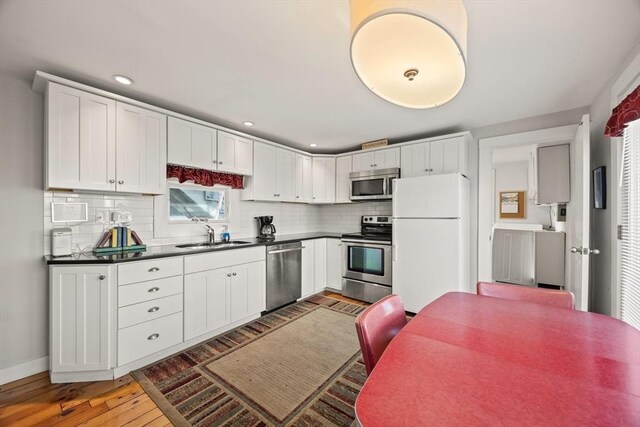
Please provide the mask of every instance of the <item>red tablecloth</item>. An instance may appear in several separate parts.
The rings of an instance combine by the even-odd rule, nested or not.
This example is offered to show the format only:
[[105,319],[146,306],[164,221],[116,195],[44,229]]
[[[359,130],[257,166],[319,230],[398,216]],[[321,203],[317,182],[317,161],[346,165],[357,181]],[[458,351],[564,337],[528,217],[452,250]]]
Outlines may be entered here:
[[640,332],[623,322],[606,316],[526,302],[514,301],[463,293],[448,293],[422,309],[392,341],[365,384],[356,402],[356,416],[362,426],[471,425],[541,425],[548,426],[627,425],[640,426]]

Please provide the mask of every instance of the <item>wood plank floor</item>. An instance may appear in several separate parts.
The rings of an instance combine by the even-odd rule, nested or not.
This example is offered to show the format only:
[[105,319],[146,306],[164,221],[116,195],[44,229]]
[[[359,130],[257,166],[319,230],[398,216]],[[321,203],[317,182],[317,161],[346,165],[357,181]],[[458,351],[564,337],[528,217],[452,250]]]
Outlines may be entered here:
[[[172,425],[133,377],[129,375],[110,381],[56,384],[50,384],[48,372],[44,372],[0,386],[0,426],[47,426],[54,425],[59,427],[84,425],[91,426],[168,426]],[[338,293],[325,291],[324,295],[355,304],[366,304],[359,301],[344,297]]]

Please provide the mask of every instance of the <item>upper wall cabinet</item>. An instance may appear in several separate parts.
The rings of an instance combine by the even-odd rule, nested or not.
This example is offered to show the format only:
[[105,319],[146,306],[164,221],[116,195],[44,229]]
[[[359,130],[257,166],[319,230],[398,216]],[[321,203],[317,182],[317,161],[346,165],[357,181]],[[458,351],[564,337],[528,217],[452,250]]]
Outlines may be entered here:
[[251,175],[253,170],[253,142],[249,139],[177,118],[169,117],[168,122],[168,163],[216,171],[245,175]]
[[295,201],[301,203],[311,203],[313,194],[312,189],[312,181],[313,177],[312,172],[312,157],[300,154],[295,154],[295,178],[294,182],[295,190]]
[[441,174],[458,172],[466,176],[468,172],[467,145],[467,141],[465,136],[438,140],[434,140],[403,146],[401,148],[401,177],[406,177]]
[[335,198],[336,190],[335,186],[336,180],[336,160],[332,157],[314,157],[312,161],[313,167],[313,194],[312,203],[335,203]]
[[350,184],[349,175],[352,171],[352,156],[336,157],[336,203],[350,203]]
[[136,193],[162,194],[164,190],[166,155],[166,116],[158,113],[121,103],[96,95],[54,83],[48,83],[46,94],[46,170],[45,187],[50,188],[101,191],[118,191]]
[[245,178],[245,183],[241,198],[248,200],[277,201],[290,202],[295,201],[294,179],[295,181],[295,153],[291,151],[282,149],[272,145],[258,142],[253,143],[254,157],[253,176]]
[[361,153],[353,155],[353,172],[357,172],[371,170],[379,169],[396,168],[400,167],[400,149],[396,147],[397,148],[392,148]]

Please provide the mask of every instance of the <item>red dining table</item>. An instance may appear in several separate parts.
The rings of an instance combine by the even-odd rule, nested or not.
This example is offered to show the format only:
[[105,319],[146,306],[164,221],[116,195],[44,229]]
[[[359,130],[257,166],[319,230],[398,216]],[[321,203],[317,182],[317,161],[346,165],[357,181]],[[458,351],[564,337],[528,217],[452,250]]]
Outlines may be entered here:
[[407,426],[430,425],[465,426],[475,425],[506,426],[536,425],[541,426],[640,426],[640,331],[621,321],[607,316],[528,302],[508,300],[466,293],[452,292],[444,295],[421,310],[390,343],[360,392],[355,405],[357,421],[363,426]]

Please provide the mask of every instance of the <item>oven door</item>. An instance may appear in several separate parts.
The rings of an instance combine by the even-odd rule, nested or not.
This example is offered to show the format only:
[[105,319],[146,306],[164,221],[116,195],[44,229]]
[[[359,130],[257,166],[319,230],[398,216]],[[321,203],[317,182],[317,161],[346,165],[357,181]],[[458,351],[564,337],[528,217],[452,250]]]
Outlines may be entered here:
[[343,257],[343,276],[344,278],[370,282],[384,285],[391,286],[392,275],[391,274],[391,245],[385,242],[370,242],[342,239]]
[[386,199],[390,198],[388,191],[389,180],[387,176],[379,176],[373,177],[350,178],[350,200],[367,200]]

